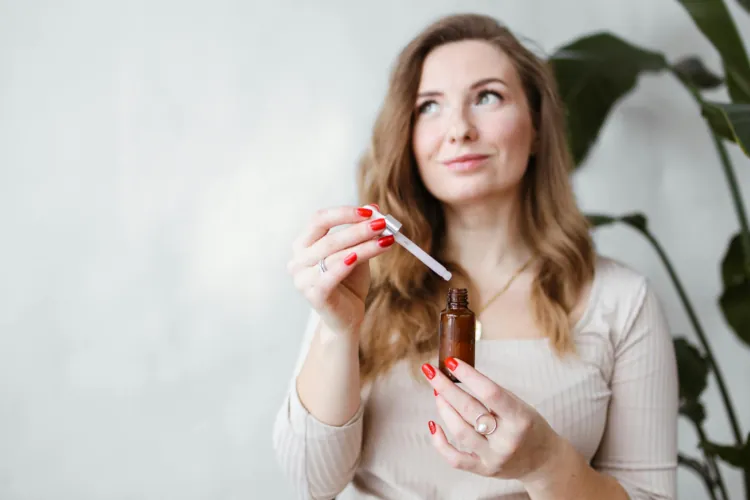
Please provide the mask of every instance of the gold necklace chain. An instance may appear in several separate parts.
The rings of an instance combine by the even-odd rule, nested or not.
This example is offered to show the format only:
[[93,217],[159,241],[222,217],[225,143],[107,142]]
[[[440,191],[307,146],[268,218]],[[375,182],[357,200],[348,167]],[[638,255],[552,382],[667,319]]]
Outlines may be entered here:
[[533,260],[534,257],[530,258],[515,272],[504,286],[482,306],[475,312],[475,326],[476,334],[475,336],[477,341],[481,339],[482,331],[482,326],[478,316],[495,300],[508,290],[517,277],[525,270],[526,270]]

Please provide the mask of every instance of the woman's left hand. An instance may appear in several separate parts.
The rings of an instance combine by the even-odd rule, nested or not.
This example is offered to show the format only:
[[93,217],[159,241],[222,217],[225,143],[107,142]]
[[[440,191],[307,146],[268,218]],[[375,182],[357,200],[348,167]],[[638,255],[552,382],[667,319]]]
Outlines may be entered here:
[[451,466],[485,476],[507,479],[531,480],[543,474],[546,466],[552,462],[560,449],[562,439],[536,410],[509,391],[501,387],[467,364],[449,357],[445,362],[446,366],[476,398],[456,385],[445,375],[428,364],[423,365],[422,370],[435,390],[438,410],[448,431],[456,439],[461,451],[450,443],[442,427],[430,421],[429,426],[434,446]]

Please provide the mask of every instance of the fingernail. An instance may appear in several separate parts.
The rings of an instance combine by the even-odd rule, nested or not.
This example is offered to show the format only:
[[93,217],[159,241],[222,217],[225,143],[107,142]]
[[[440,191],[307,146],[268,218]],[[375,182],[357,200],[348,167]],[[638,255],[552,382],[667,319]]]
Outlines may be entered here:
[[436,431],[436,427],[434,421],[429,420],[431,421],[428,422],[428,426],[431,434],[434,435]]
[[371,209],[360,207],[362,208],[357,208],[357,213],[362,217],[368,217],[372,216],[373,213]]
[[379,204],[378,206],[376,203],[375,203],[371,203],[371,205],[375,207],[379,212],[380,210]]
[[435,375],[436,374],[434,368],[428,363],[424,363],[421,368],[423,372],[428,379],[433,379]]
[[452,371],[453,371],[457,368],[458,364],[454,357],[449,357],[445,359],[444,363],[447,368]]
[[380,218],[382,219],[377,219],[369,223],[371,229],[374,231],[378,231],[382,230],[386,227],[386,223],[385,219]]
[[357,260],[357,256],[356,253],[351,253],[345,257],[344,262],[347,265],[352,265]]
[[436,389],[434,389],[434,395],[437,396],[438,396],[438,393]]
[[378,245],[382,248],[384,248],[390,246],[394,243],[395,239],[393,235],[387,235],[389,236],[385,236],[378,239]]

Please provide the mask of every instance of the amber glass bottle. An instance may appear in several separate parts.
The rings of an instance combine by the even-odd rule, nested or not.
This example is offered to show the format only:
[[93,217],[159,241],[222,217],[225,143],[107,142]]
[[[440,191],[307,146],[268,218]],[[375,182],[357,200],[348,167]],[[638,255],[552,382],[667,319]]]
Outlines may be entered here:
[[439,324],[439,370],[454,382],[459,382],[444,365],[445,358],[453,357],[473,366],[475,361],[475,314],[468,306],[468,291],[464,288],[449,288],[447,295],[447,303],[445,309],[440,313]]

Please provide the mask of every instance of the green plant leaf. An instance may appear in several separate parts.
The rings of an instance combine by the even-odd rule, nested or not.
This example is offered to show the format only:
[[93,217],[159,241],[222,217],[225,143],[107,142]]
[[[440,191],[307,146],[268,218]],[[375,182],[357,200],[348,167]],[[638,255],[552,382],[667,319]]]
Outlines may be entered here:
[[623,223],[631,226],[643,232],[647,232],[647,218],[642,213],[634,213],[621,216],[614,216],[603,214],[586,214],[586,217],[590,225],[595,228],[616,223]]
[[631,44],[609,33],[600,32],[577,39],[556,50],[548,60],[556,78],[560,94],[565,105],[570,146],[576,166],[580,166],[586,158],[592,146],[596,141],[600,130],[613,106],[625,95],[635,87],[638,77],[644,72],[657,72],[667,68],[666,58],[660,53],[646,50]]
[[590,225],[594,227],[598,227],[608,225],[617,222],[616,218],[608,215],[600,214],[587,214],[586,217]]
[[700,426],[706,418],[705,409],[699,399],[702,393],[706,389],[709,371],[709,363],[706,357],[693,345],[685,337],[673,337],[673,343],[677,361],[679,388],[679,413]]
[[750,275],[745,267],[745,256],[741,240],[741,233],[737,232],[731,239],[721,263],[721,272],[724,289],[719,301],[720,307],[727,322],[741,340],[750,346]]
[[750,104],[740,103],[721,103],[708,101],[704,101],[702,108],[702,113],[713,130],[721,136],[738,144],[746,156],[750,156]]
[[722,261],[721,267],[722,273],[722,280],[724,287],[730,286],[735,284],[739,284],[748,279],[747,274],[744,268],[744,254],[742,246],[741,233],[737,232],[731,239]]
[[717,456],[730,465],[745,470],[750,471],[750,433],[743,445],[720,445],[707,440],[702,441],[700,445],[706,452]]
[[746,344],[750,347],[750,279],[743,282],[729,285],[724,290],[719,300],[720,306],[725,318],[737,336]]
[[699,401],[689,400],[690,401],[681,402],[679,408],[679,413],[695,423],[695,424],[700,426],[704,422],[706,415],[704,406]]
[[679,0],[700,30],[713,45],[722,57],[728,90],[733,102],[750,102],[750,63],[745,49],[734,22],[723,0]]
[[631,214],[628,214],[619,218],[621,221],[643,232],[647,232],[647,218],[641,213],[635,213]]
[[688,56],[678,61],[673,67],[676,74],[685,82],[699,89],[712,89],[718,87],[723,83],[723,79],[710,71],[698,57],[694,56]]
[[684,337],[674,337],[673,342],[678,366],[679,388],[680,400],[686,402],[697,401],[700,396],[707,386],[707,380],[709,369],[709,364],[707,358],[701,354],[697,347],[688,342]]

